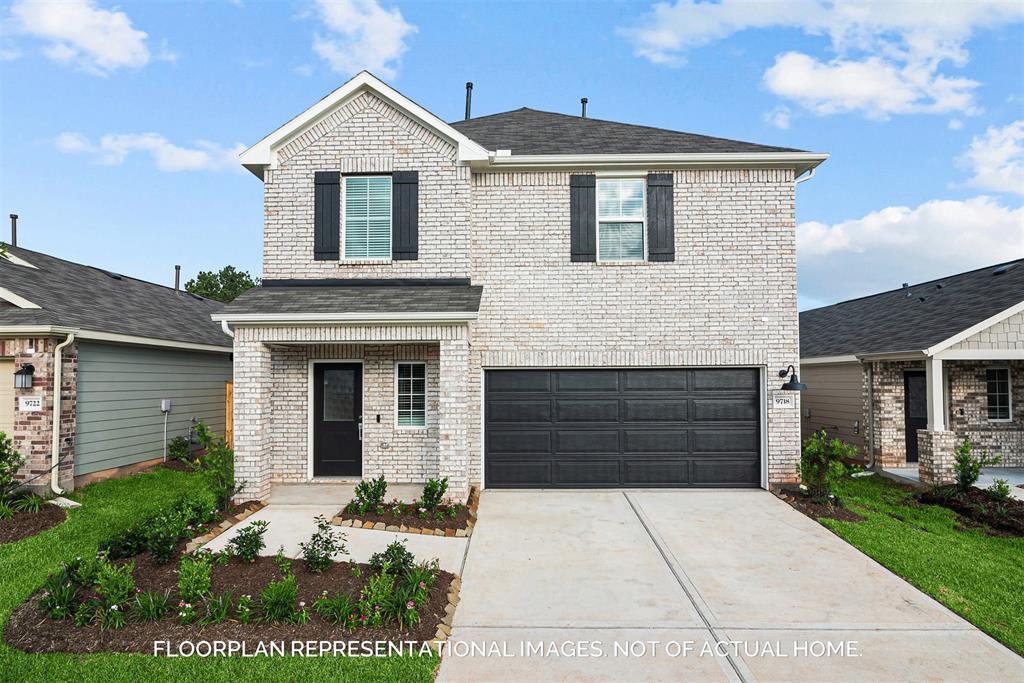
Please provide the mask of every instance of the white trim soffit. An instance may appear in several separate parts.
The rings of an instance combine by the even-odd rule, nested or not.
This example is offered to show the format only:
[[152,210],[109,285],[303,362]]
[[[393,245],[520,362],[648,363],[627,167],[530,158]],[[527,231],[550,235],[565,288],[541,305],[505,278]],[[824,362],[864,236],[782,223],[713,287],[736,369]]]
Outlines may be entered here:
[[849,354],[850,355],[828,356],[805,358],[800,359],[800,366],[846,363],[859,363],[860,359],[855,355]]
[[682,168],[712,168],[731,167],[754,168],[794,168],[798,175],[817,166],[829,158],[828,153],[794,152],[756,152],[752,153],[677,153],[619,154],[518,155],[504,156],[491,155],[486,162],[473,161],[472,167],[511,168],[570,168],[574,169],[601,168],[631,168],[654,169],[661,167]]
[[381,312],[377,313],[363,312],[337,313],[245,313],[233,314],[229,312],[210,315],[212,319],[219,322],[226,321],[231,325],[288,324],[331,324],[335,323],[354,324],[370,323],[375,324],[459,323],[464,323],[477,319],[477,312]]
[[17,307],[23,309],[40,309],[40,306],[3,287],[0,287],[0,298]]
[[233,353],[233,347],[169,340],[139,336],[114,333],[110,333],[58,326],[46,325],[2,325],[0,329],[0,336],[12,336],[64,334],[74,333],[79,341],[84,340],[166,348],[224,353]]

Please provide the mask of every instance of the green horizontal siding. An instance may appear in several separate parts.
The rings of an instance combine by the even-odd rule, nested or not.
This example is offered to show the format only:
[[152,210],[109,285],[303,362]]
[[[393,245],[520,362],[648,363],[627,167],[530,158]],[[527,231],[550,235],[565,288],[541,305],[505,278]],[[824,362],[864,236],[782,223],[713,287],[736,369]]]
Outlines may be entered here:
[[76,453],[75,474],[81,475],[161,457],[163,452],[163,415],[160,411],[160,400],[170,399],[173,406],[167,422],[167,438],[187,435],[193,416],[222,434],[225,428],[225,382],[232,378],[230,355],[84,343],[78,346]]

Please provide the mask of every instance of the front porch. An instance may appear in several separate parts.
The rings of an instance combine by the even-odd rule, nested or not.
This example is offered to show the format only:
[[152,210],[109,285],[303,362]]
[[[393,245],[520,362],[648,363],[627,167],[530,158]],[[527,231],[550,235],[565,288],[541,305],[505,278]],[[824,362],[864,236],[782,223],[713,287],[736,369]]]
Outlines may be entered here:
[[[1024,500],[1024,474],[1024,467],[995,467],[991,468],[983,468],[975,487],[983,489],[988,488],[997,479],[1005,479],[1010,487],[1010,495],[1020,500]],[[917,486],[923,486],[920,476],[920,471],[918,465],[909,465],[905,467],[887,467],[881,468],[881,472],[886,476],[901,482]]]

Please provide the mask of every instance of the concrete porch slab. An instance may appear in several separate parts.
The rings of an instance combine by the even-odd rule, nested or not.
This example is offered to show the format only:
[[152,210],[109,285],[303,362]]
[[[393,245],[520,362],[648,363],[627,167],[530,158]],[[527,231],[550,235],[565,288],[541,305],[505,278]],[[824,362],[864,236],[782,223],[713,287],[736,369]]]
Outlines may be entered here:
[[[332,515],[337,513],[343,506],[353,499],[356,483],[326,480],[294,484],[277,484],[272,486],[267,502],[274,505],[335,505],[336,507]],[[423,484],[388,484],[387,501],[397,498],[407,502],[422,496]]]
[[[988,488],[997,479],[1005,479],[1009,485],[1011,496],[1020,500],[1024,500],[1024,488],[1019,487],[1024,484],[1024,468],[1014,467],[993,467],[982,469],[978,481],[975,486],[982,489]],[[922,486],[917,465],[899,468],[893,467],[882,468],[883,472],[891,478],[896,478],[912,485]]]

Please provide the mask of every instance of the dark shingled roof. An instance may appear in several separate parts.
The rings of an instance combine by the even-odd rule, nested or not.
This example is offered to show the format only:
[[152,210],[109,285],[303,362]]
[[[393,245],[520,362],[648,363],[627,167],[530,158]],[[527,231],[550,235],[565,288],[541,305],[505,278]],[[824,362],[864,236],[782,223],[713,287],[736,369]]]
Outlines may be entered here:
[[249,290],[228,305],[224,312],[230,316],[271,313],[451,313],[478,311],[483,287],[467,285],[375,285],[373,286],[355,285],[305,286],[264,286]]
[[697,153],[802,152],[795,149],[770,146],[650,127],[542,111],[526,108],[450,123],[454,128],[489,150],[508,149],[515,155],[598,154]]
[[1024,301],[1024,258],[919,284],[800,313],[801,358],[915,351],[929,348],[1019,303]]
[[40,309],[24,309],[11,306],[0,307],[0,325],[49,325],[183,342],[232,347],[232,341],[209,316],[224,307],[222,303],[182,292],[178,294],[171,288],[75,263],[19,247],[8,247],[10,253],[32,264],[35,268],[19,265],[5,258],[0,258],[0,286],[38,305]]

